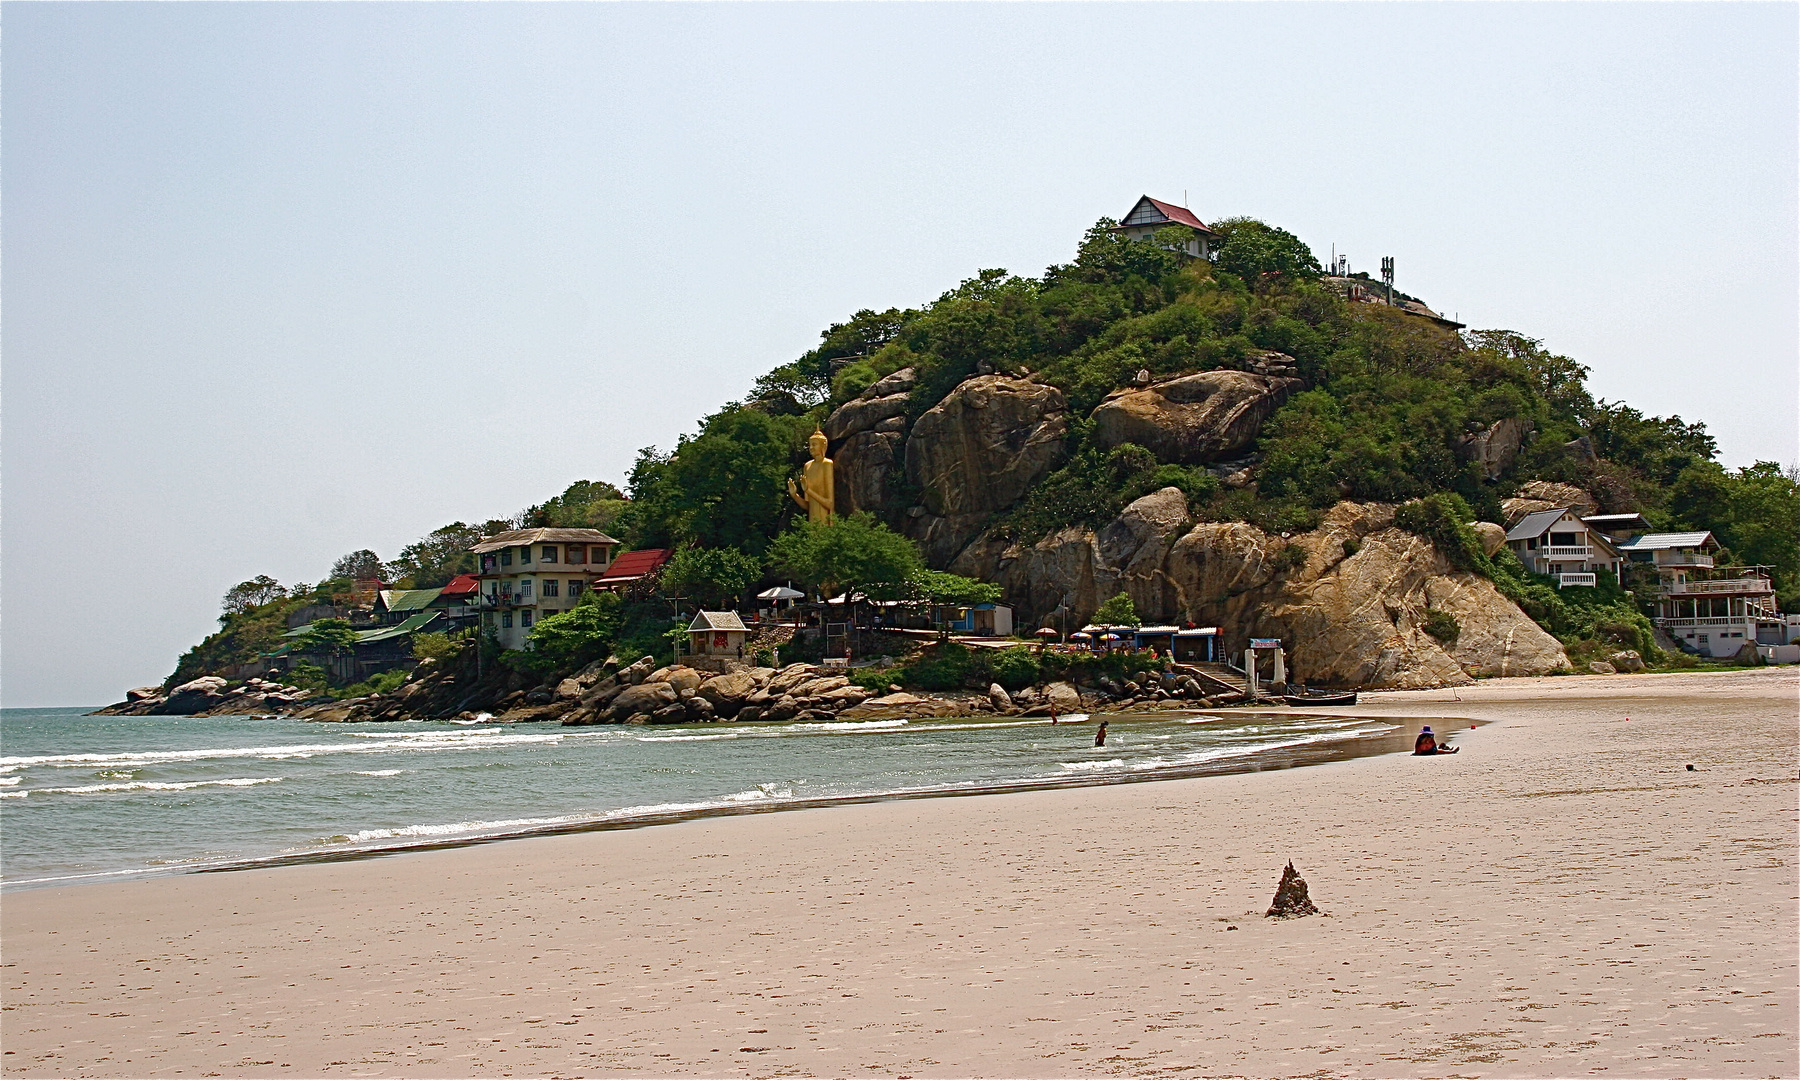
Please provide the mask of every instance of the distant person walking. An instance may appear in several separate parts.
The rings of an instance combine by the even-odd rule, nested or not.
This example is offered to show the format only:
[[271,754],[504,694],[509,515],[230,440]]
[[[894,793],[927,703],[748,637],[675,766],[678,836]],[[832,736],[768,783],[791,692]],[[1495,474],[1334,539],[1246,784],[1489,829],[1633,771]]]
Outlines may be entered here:
[[1094,742],[1094,746],[1101,747],[1105,746],[1108,728],[1108,721],[1102,721],[1097,729]]
[[1452,754],[1458,752],[1458,748],[1441,746],[1437,742],[1436,738],[1429,726],[1425,726],[1415,741],[1414,756],[1431,756],[1437,754]]

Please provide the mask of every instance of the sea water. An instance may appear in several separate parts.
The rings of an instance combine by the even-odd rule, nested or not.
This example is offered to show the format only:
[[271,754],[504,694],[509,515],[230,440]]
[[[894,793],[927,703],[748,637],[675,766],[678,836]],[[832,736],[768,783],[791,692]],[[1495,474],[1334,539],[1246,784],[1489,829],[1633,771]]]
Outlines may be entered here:
[[[1397,720],[1283,711],[1113,715],[1051,722],[1046,718],[978,718],[659,726],[468,725],[449,722],[331,725],[284,718],[91,716],[83,709],[0,710],[0,884],[13,888],[96,881],[141,874],[326,858],[533,833],[644,825],[702,815],[859,801],[1122,782],[1278,767],[1410,748],[1410,731]],[[1098,719],[1111,722],[1105,747],[1092,746]]]

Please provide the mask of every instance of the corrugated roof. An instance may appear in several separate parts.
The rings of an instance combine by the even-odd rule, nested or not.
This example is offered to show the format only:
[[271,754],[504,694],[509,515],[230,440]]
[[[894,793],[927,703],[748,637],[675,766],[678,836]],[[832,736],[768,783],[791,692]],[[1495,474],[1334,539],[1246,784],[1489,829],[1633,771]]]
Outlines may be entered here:
[[711,611],[699,611],[689,628],[689,632],[720,631],[749,631],[736,611],[715,612]]
[[375,643],[412,634],[421,630],[434,621],[442,617],[442,611],[424,611],[409,617],[401,623],[387,628],[359,632],[356,644],[361,645]]
[[425,609],[444,591],[440,589],[415,589],[413,590],[383,590],[379,595],[388,612],[419,611]]
[[615,558],[596,583],[600,584],[611,583],[623,580],[634,580],[653,572],[669,559],[672,549],[643,549],[624,553]]
[[440,594],[447,598],[464,596],[479,591],[480,585],[478,580],[474,575],[462,574],[457,576],[444,586]]
[[505,531],[484,539],[470,549],[478,554],[507,547],[541,543],[595,543],[618,544],[619,541],[595,529],[577,528],[540,528]]
[[1535,538],[1540,536],[1568,512],[1568,508],[1555,508],[1538,511],[1528,514],[1507,533],[1507,541]]
[[[1187,208],[1164,202],[1145,195],[1133,205],[1132,210],[1127,213],[1126,218],[1136,211],[1141,204],[1147,201],[1172,223],[1189,226],[1209,235],[1216,235]],[[1132,227],[1140,227],[1143,223],[1135,223]]]
[[1711,543],[1717,545],[1710,530],[1697,532],[1667,533],[1647,533],[1616,544],[1619,551],[1642,551],[1665,550],[1678,548],[1701,547]]

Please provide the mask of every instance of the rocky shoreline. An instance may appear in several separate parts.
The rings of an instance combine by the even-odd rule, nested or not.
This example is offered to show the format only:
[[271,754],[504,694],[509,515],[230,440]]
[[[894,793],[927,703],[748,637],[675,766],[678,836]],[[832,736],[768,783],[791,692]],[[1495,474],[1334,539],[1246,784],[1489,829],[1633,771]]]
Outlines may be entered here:
[[1122,681],[1103,676],[1090,685],[1055,681],[1010,692],[995,682],[982,690],[908,692],[896,683],[879,692],[856,684],[842,670],[800,663],[778,669],[740,665],[720,674],[681,665],[659,666],[648,656],[622,667],[614,657],[590,665],[554,686],[506,691],[506,683],[482,683],[471,692],[452,669],[433,671],[429,665],[393,692],[336,701],[317,701],[313,692],[255,678],[233,688],[221,677],[205,677],[164,692],[155,686],[132,690],[125,701],[96,711],[95,715],[288,716],[315,722],[354,723],[435,720],[501,724],[555,722],[570,726],[605,724],[680,724],[726,722],[818,722],[991,715],[1041,716],[1098,711],[1211,708],[1250,703],[1249,697],[1198,671],[1137,672]]

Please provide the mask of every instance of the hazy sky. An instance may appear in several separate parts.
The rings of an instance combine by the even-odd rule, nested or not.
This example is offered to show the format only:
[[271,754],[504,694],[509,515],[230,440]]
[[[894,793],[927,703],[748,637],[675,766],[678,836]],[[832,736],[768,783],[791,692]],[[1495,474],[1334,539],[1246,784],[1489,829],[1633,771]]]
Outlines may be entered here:
[[984,266],[1031,274],[1066,258],[1096,217],[1122,215],[1141,192],[1188,203],[1201,218],[1257,215],[1368,271],[1394,255],[1401,287],[1477,328],[1515,328],[1590,366],[1598,395],[1709,424],[1729,465],[1797,458],[1796,4],[1413,4],[897,5],[8,3],[0,51],[0,243],[3,247],[3,704],[101,704],[167,674],[179,653],[214,628],[221,593],[256,573],[314,582],[344,552],[370,546],[385,558],[439,524],[508,514],[585,477],[620,482],[640,446],[670,444],[857,308],[924,303]]

